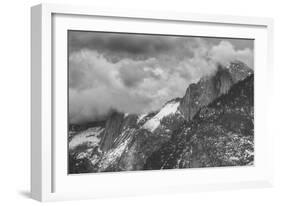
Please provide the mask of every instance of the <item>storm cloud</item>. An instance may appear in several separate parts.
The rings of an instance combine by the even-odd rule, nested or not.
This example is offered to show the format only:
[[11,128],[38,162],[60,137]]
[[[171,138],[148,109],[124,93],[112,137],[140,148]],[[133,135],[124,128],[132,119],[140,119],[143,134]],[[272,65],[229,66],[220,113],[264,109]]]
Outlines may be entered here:
[[145,35],[93,32],[69,31],[68,38],[69,55],[68,59],[69,63],[69,119],[71,123],[79,123],[93,121],[103,119],[110,111],[115,110],[126,113],[145,113],[159,109],[166,101],[174,98],[183,96],[188,85],[199,80],[202,76],[211,75],[216,69],[218,64],[226,65],[232,61],[237,60],[242,61],[253,69],[253,40],[213,38]]

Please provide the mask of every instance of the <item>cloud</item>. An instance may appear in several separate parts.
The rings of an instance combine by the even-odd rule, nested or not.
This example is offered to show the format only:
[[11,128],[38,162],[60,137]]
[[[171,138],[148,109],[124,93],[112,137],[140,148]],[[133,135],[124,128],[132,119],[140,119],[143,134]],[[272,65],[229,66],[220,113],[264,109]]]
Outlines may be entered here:
[[177,56],[183,56],[192,55],[191,51],[185,48],[186,44],[192,44],[194,38],[186,37],[168,36],[170,37],[165,36],[129,34],[124,33],[120,34],[116,33],[94,32],[96,33],[90,32],[70,31],[69,36],[69,48],[70,52],[78,51],[86,48],[91,50],[95,50],[104,54],[106,58],[114,62],[116,62],[124,58],[139,59],[143,60],[149,57],[153,57],[164,54],[168,54],[172,52],[177,54]]
[[140,61],[125,59],[117,63],[113,63],[108,61],[100,54],[95,51],[87,50],[82,50],[73,54],[69,57],[70,65],[76,65],[71,68],[69,74],[69,98],[70,122],[75,123],[98,120],[104,118],[112,109],[117,110],[122,112],[137,113],[149,112],[157,109],[168,99],[177,97],[183,93],[188,83],[185,78],[181,77],[178,73],[169,74],[167,69],[160,68],[157,60],[151,59]]
[[253,65],[253,54],[251,48],[237,49],[229,41],[223,40],[214,44],[205,39],[190,37],[188,39],[178,38],[158,37],[142,36],[134,37],[136,42],[134,42],[132,36],[128,39],[119,35],[99,36],[88,34],[84,36],[78,35],[80,40],[73,41],[71,45],[77,45],[71,51],[69,57],[69,115],[71,123],[80,123],[104,119],[112,110],[116,110],[126,113],[145,113],[159,109],[166,101],[174,98],[183,96],[189,84],[197,81],[203,76],[210,75],[215,72],[218,64],[227,64],[235,59],[240,60],[251,66]]
[[104,84],[110,86],[117,82],[116,78],[115,78],[118,71],[114,70],[112,63],[108,62],[104,57],[104,56],[95,51],[85,50],[80,50],[82,51],[72,53],[69,57],[69,87],[74,89],[81,90],[88,89],[93,87],[97,87],[100,84]]
[[149,58],[149,59],[141,61],[139,61],[128,59],[123,60],[118,63],[117,66],[119,66],[119,76],[123,82],[127,87],[134,87],[143,82],[145,78],[152,78],[156,79],[160,76],[158,74],[154,72],[155,68],[157,67],[158,61],[154,58]]
[[253,58],[253,51],[248,48],[246,48],[242,50],[235,50],[233,45],[230,42],[226,41],[222,41],[217,45],[212,47],[211,51],[210,52],[210,58],[217,62],[222,63],[220,64],[225,65],[232,61],[237,60],[241,61],[248,65],[251,68],[253,68],[254,59]]

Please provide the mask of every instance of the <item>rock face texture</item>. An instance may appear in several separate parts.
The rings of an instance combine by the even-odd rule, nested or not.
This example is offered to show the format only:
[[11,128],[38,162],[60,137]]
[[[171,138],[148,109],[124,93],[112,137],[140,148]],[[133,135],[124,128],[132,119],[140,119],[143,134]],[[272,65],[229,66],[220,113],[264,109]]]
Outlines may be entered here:
[[106,122],[105,129],[101,143],[101,150],[106,151],[107,151],[111,148],[113,144],[115,139],[120,135],[122,128],[124,118],[124,114],[116,112],[112,113],[114,114],[111,114]]
[[69,146],[69,173],[120,171],[183,168],[246,165],[253,164],[254,156],[253,142],[254,138],[253,79],[253,71],[241,62],[235,62],[226,67],[218,66],[217,72],[211,76],[202,78],[196,83],[189,85],[184,96],[166,102],[158,111],[139,115],[114,112],[108,117],[105,123],[95,123],[97,126],[75,130],[77,126],[70,127]]
[[174,132],[175,135],[158,150],[151,155],[146,162],[144,169],[158,169],[185,168],[208,167],[230,166],[239,165],[249,165],[253,164],[254,156],[254,125],[253,121],[254,117],[254,110],[253,85],[254,81],[253,74],[244,80],[234,85],[228,93],[221,96],[210,104],[202,108],[194,117],[192,121],[186,122]]
[[232,63],[226,68],[219,66],[217,72],[213,76],[209,77],[202,78],[198,83],[192,84],[187,88],[185,96],[182,99],[180,107],[180,111],[184,114],[185,118],[187,121],[191,120],[201,107],[206,106],[220,96],[228,92],[232,85],[244,79],[253,73],[253,71],[240,61],[236,63]]

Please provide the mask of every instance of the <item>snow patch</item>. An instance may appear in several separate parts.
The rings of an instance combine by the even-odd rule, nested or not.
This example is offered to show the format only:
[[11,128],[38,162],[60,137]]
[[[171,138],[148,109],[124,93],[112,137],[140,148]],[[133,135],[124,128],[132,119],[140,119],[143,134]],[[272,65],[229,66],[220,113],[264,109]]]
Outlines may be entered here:
[[99,136],[104,129],[105,128],[97,127],[91,127],[93,128],[88,128],[88,129],[81,132],[75,135],[69,143],[69,149],[73,149],[76,147],[85,143],[89,144],[90,146],[94,146],[98,145],[100,141]]
[[100,169],[101,171],[105,169],[119,158],[122,154],[126,148],[129,142],[129,139],[126,139],[125,141],[120,144],[115,148],[108,151],[103,157],[101,162]]
[[99,171],[103,171],[108,167],[116,163],[124,152],[127,151],[129,142],[131,141],[131,138],[136,130],[134,129],[128,129],[122,133],[117,139],[119,140],[115,142],[116,146],[105,153],[104,154],[100,162],[101,162],[99,166]]
[[167,104],[155,115],[155,116],[146,122],[143,126],[143,128],[148,130],[152,132],[153,132],[159,127],[161,120],[165,117],[175,114],[177,111],[180,103],[178,102],[171,102]]
[[137,123],[138,123],[144,118],[148,115],[146,114],[142,114],[138,116]]
[[83,159],[87,157],[88,155],[88,153],[84,152],[82,152],[78,154],[76,158],[77,159]]

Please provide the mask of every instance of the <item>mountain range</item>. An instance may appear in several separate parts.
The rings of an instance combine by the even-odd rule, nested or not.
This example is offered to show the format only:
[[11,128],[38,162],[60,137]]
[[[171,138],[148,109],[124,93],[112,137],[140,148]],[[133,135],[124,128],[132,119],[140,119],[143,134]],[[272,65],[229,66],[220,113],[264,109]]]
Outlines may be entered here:
[[168,101],[158,110],[145,114],[129,114],[116,111],[112,112],[105,121],[94,122],[81,125],[69,125],[69,135],[68,140],[69,152],[68,169],[70,174],[81,173],[122,171],[147,170],[182,168],[194,168],[209,167],[253,165],[254,159],[254,74],[252,69],[242,62],[236,61],[226,66],[218,65],[216,72],[212,75],[203,77],[197,82],[189,85],[183,97],[179,97]]

